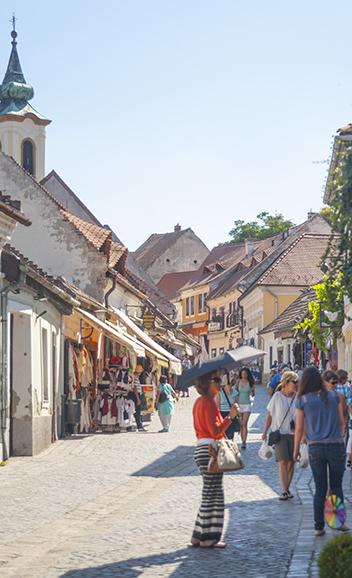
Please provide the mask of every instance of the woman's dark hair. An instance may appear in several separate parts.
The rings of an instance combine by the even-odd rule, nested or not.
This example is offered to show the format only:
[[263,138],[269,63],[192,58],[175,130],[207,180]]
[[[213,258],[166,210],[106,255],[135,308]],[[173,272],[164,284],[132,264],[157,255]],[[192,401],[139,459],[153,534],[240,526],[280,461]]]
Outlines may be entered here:
[[324,381],[330,382],[333,378],[334,380],[335,381],[339,381],[338,376],[336,373],[331,370],[326,370],[322,375],[323,382]]
[[254,383],[254,379],[252,374],[249,368],[247,367],[242,367],[239,372],[240,373],[240,377],[241,379],[242,371],[246,371],[247,375],[247,379],[249,383],[250,387],[252,387]]
[[304,370],[298,387],[297,398],[301,397],[306,394],[313,392],[321,392],[321,397],[327,406],[327,398],[328,394],[321,375],[317,368],[312,366],[307,368]]
[[339,369],[340,370],[337,370],[336,374],[338,378],[339,382],[340,383],[348,378],[348,374],[347,371]]
[[166,383],[167,381],[167,377],[163,375],[162,375],[159,380],[159,383]]

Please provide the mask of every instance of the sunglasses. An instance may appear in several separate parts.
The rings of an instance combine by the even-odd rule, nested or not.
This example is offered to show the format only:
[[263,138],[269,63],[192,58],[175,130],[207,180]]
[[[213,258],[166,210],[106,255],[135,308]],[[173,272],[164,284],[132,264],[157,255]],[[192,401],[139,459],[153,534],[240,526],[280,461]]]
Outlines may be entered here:
[[337,385],[338,383],[338,381],[331,381],[332,386],[333,385]]
[[218,377],[216,377],[209,380],[212,381],[216,383],[220,383],[222,382],[222,378]]
[[298,384],[298,380],[290,380],[293,384],[297,385]]

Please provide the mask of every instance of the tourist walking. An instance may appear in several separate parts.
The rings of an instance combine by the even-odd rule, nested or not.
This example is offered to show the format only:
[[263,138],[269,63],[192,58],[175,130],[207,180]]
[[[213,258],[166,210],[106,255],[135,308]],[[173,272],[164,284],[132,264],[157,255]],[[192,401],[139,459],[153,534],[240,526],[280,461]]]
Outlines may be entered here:
[[[323,510],[328,487],[328,475],[331,493],[343,500],[342,482],[345,466],[346,451],[342,432],[344,427],[342,405],[338,393],[326,389],[319,371],[314,367],[310,367],[304,370],[298,389],[296,405],[296,427],[294,447],[294,460],[299,462],[300,456],[299,448],[304,429],[304,422],[306,427],[306,436],[309,449],[309,459],[315,484],[314,507],[315,535],[322,536],[325,532],[324,527],[325,523]],[[344,523],[339,531],[350,531]]]
[[276,460],[279,464],[279,476],[282,489],[282,493],[278,500],[285,501],[294,497],[290,490],[290,486],[294,471],[294,461],[293,457],[296,414],[295,400],[298,381],[298,377],[296,373],[289,371],[282,374],[280,385],[278,386],[267,407],[269,413],[268,414],[264,430],[262,437],[263,441],[266,441],[268,431],[270,426],[273,432],[280,431],[280,441],[275,444],[275,454]]
[[[227,417],[233,403],[235,403],[238,394],[234,386],[236,384],[232,381],[221,386],[220,392],[217,394],[215,399],[217,407],[219,408],[222,419],[223,418]],[[226,436],[233,441],[235,431],[240,431],[239,423],[238,418],[234,418],[228,427],[225,432]]]
[[[174,413],[174,399],[178,400],[178,397],[172,386],[167,381],[166,376],[161,376],[159,382],[159,386],[157,391],[157,395],[155,403],[155,407],[158,411],[159,418],[163,427],[158,433],[164,433],[169,432],[171,420],[171,418]],[[161,399],[165,398],[165,401],[159,402],[161,395]]]
[[203,479],[202,499],[199,511],[197,516],[193,533],[189,546],[207,548],[226,548],[226,543],[221,541],[224,513],[223,473],[208,473],[209,453],[208,448],[210,443],[223,434],[233,420],[239,413],[239,406],[233,403],[226,419],[222,418],[214,399],[220,391],[222,380],[221,373],[218,369],[195,379],[195,386],[200,396],[196,401],[193,408],[194,427],[197,439],[197,446],[195,452],[195,460]]
[[237,395],[238,399],[236,400],[239,405],[242,420],[241,431],[242,444],[241,448],[246,450],[246,444],[248,429],[248,422],[251,411],[251,403],[250,396],[254,397],[255,393],[254,383],[254,379],[250,370],[247,366],[240,370],[240,380],[236,382],[235,388],[238,393]]

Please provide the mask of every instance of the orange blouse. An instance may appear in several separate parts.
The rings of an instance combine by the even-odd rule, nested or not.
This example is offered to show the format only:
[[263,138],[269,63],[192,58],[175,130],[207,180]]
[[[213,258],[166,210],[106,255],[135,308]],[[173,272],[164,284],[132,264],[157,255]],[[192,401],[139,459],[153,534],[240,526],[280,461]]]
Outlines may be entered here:
[[216,426],[220,426],[220,433],[223,433],[232,422],[231,418],[227,417],[223,419],[217,406],[214,399],[201,396],[196,400],[193,409],[194,426],[197,439],[206,438],[215,438],[215,430]]

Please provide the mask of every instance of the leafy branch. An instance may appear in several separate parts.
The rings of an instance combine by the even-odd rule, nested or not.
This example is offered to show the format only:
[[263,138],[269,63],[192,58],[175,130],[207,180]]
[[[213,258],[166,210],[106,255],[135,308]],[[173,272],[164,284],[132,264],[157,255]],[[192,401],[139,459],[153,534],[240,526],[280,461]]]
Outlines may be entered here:
[[316,299],[311,301],[308,306],[309,312],[308,316],[299,324],[295,328],[309,335],[309,337],[316,343],[320,351],[328,351],[327,343],[331,338],[335,343],[337,339],[342,337],[342,327],[345,315],[344,310],[344,287],[342,283],[342,274],[338,274],[336,278],[332,279],[327,275],[324,276],[324,282],[311,287],[316,291]]

